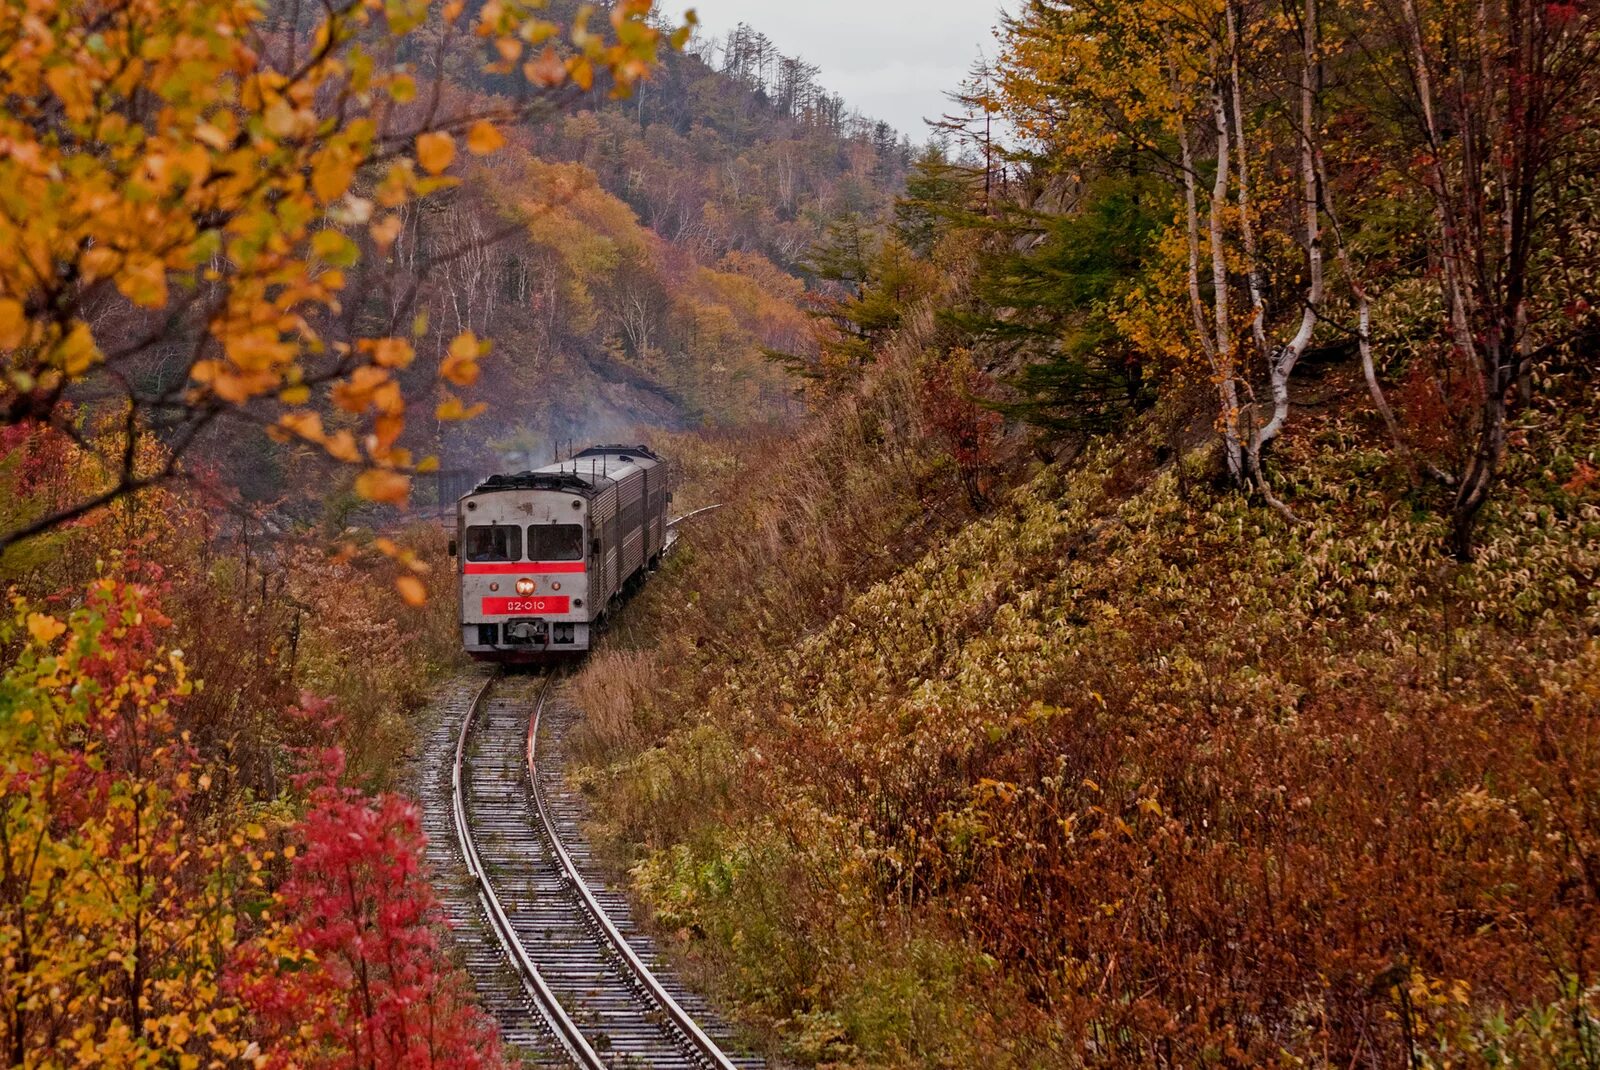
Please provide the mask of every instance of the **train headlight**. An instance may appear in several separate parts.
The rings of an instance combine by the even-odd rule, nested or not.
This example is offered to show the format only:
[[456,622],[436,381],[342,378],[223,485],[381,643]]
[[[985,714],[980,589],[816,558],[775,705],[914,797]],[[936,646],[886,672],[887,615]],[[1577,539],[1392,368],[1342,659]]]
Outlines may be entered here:
[[518,594],[526,596],[534,593],[536,589],[536,584],[534,580],[526,578],[517,580],[516,587]]
[[561,584],[558,582],[553,582],[551,586],[553,591],[559,591],[561,588]]

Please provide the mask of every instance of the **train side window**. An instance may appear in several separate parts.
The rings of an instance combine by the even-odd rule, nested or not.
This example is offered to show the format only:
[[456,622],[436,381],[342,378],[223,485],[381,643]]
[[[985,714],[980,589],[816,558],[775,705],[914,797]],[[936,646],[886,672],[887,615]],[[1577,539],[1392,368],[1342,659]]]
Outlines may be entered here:
[[507,562],[521,560],[521,529],[517,526],[488,525],[484,526],[469,526],[465,533],[465,557],[468,562]]
[[578,561],[583,559],[583,526],[574,524],[531,525],[528,530],[529,558],[534,561],[554,562]]

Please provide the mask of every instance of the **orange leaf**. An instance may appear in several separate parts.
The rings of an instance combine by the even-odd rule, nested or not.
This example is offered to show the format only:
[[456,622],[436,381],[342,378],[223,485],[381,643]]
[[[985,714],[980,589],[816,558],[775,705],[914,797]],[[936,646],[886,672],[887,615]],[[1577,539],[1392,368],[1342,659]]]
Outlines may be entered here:
[[476,382],[479,374],[478,360],[482,354],[483,348],[472,332],[465,332],[457,337],[452,343],[447,355],[440,365],[440,373],[441,377],[458,386],[469,386]]
[[470,128],[467,135],[467,147],[472,154],[482,156],[492,154],[505,145],[505,139],[498,129],[489,121],[479,121]]
[[566,68],[552,46],[546,46],[538,58],[524,64],[523,73],[530,83],[543,88],[551,88],[561,85],[566,79]]
[[384,469],[368,469],[357,478],[354,489],[357,495],[371,501],[403,506],[407,502],[410,489],[410,478],[404,474]]
[[371,348],[374,363],[383,368],[406,368],[414,358],[414,351],[411,345],[403,339],[390,337],[372,341]]
[[373,240],[382,252],[386,252],[391,248],[402,230],[402,220],[397,214],[389,214],[369,228],[369,232]]
[[66,631],[66,625],[52,616],[34,612],[27,616],[27,627],[30,635],[36,644],[43,646],[51,643]]
[[420,135],[417,139],[417,160],[424,169],[432,174],[439,174],[452,164],[455,154],[455,145],[452,136],[448,133],[435,131]]
[[325,205],[344,195],[353,179],[358,159],[347,150],[324,150],[317,158],[312,169],[312,184],[314,193]]
[[27,337],[29,326],[22,303],[12,298],[0,298],[0,349],[13,349],[19,347]]
[[414,576],[405,575],[396,579],[395,586],[403,600],[412,607],[420,607],[426,604],[427,594],[424,584]]
[[569,73],[573,81],[580,89],[587,91],[592,88],[594,80],[594,70],[588,60],[583,57],[574,57],[568,61]]
[[323,444],[324,448],[330,456],[337,460],[347,463],[354,463],[360,460],[360,454],[353,433],[346,429],[341,429],[327,439]]
[[486,411],[487,405],[483,403],[478,403],[469,407],[464,405],[459,398],[451,397],[437,406],[435,415],[437,420],[444,422],[463,421],[472,419]]

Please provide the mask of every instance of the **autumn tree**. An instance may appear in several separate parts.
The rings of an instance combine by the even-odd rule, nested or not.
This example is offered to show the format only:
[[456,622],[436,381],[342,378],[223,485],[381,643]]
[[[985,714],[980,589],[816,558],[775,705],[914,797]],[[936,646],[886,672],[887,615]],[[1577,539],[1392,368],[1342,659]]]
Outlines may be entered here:
[[1415,156],[1415,169],[1434,221],[1433,244],[1445,331],[1470,380],[1471,408],[1450,513],[1453,548],[1459,557],[1471,557],[1474,525],[1497,480],[1507,446],[1506,420],[1516,392],[1531,397],[1534,367],[1540,359],[1536,257],[1542,242],[1559,232],[1573,179],[1594,160],[1584,141],[1600,114],[1600,15],[1593,4],[1499,0],[1471,6],[1424,0],[1391,0],[1383,6],[1395,43],[1374,62],[1407,110],[1401,145]]
[[1007,48],[999,66],[999,93],[1009,118],[1052,169],[1090,178],[1114,166],[1140,166],[1162,172],[1176,188],[1180,207],[1159,248],[1169,267],[1126,296],[1120,329],[1148,353],[1181,368],[1199,356],[1217,392],[1218,421],[1228,473],[1242,487],[1250,484],[1248,434],[1244,413],[1250,379],[1238,338],[1233,288],[1229,278],[1231,198],[1235,179],[1235,150],[1230,121],[1230,67],[1224,3],[1214,0],[1168,5],[1096,3],[1071,5],[1051,0],[1033,0],[1005,24]]
[[876,359],[878,347],[898,329],[913,303],[934,291],[937,275],[932,265],[918,258],[896,234],[879,232],[865,221],[853,216],[833,221],[813,251],[810,269],[828,287],[817,297],[815,311],[819,356],[816,361],[775,354],[794,371],[806,376],[843,382],[853,378]]
[[[403,501],[411,472],[427,464],[400,445],[407,407],[399,373],[414,361],[422,324],[383,266],[406,207],[460,181],[459,152],[485,157],[500,148],[503,125],[600,80],[622,94],[644,77],[666,35],[653,24],[650,0],[625,0],[611,8],[609,33],[596,32],[583,17],[567,31],[540,16],[541,0],[492,0],[468,14],[461,0],[292,5],[279,19],[254,0],[17,1],[0,13],[0,362],[0,425],[50,426],[96,458],[102,473],[94,491],[0,536],[0,547],[182,474],[185,453],[212,429],[253,425],[363,468],[356,489],[370,500]],[[443,91],[444,56],[476,50],[484,70],[518,76],[519,94],[489,108],[452,108]],[[465,331],[448,344],[433,393],[445,418],[465,412],[454,392],[473,383],[488,343]],[[162,447],[154,458],[140,447],[153,439]]]
[[[504,1065],[491,1019],[474,1004],[467,978],[446,959],[439,942],[445,921],[423,866],[424,840],[416,805],[393,794],[373,799],[328,784],[314,791],[307,814],[294,831],[296,843],[290,875],[275,894],[268,926],[236,954],[230,984],[253,1015],[271,1067],[335,1070],[386,1067],[414,1070],[496,1070]],[[336,772],[343,763],[333,754],[318,775]]]
[[261,882],[254,829],[200,825],[194,805],[212,780],[174,722],[174,706],[192,690],[181,654],[160,649],[160,612],[139,590],[107,579],[93,585],[83,606],[64,620],[18,600],[0,625],[0,644],[12,661],[0,683],[0,1020],[0,1042],[11,1066],[200,1064],[205,1059],[238,1059],[249,1048],[239,1006],[222,991],[220,970],[235,940],[237,903]]
[[[1174,225],[1158,243],[1158,263],[1112,309],[1126,340],[1176,369],[1199,362],[1216,390],[1223,452],[1231,479],[1289,513],[1273,493],[1262,455],[1291,419],[1294,370],[1320,340],[1359,351],[1370,396],[1407,468],[1450,486],[1451,543],[1458,556],[1470,555],[1472,527],[1494,484],[1507,445],[1506,421],[1514,390],[1529,399],[1545,336],[1537,294],[1541,240],[1556,234],[1595,119],[1600,40],[1591,5],[1502,3],[1480,6],[1395,0],[1376,5],[1310,0],[1287,6],[1223,0],[1173,4],[1076,4],[1033,0],[1006,22],[998,95],[1039,169],[1082,183],[1123,168],[1164,174],[1174,187]],[[1416,281],[1438,292],[1441,333],[1450,351],[1440,378],[1464,375],[1471,400],[1462,416],[1458,457],[1420,457],[1384,395],[1371,269],[1358,252],[1370,231],[1384,233],[1414,214],[1432,221],[1425,243],[1429,266]],[[1427,334],[1432,328],[1400,323],[1389,330]],[[1403,243],[1388,258],[1415,256]]]

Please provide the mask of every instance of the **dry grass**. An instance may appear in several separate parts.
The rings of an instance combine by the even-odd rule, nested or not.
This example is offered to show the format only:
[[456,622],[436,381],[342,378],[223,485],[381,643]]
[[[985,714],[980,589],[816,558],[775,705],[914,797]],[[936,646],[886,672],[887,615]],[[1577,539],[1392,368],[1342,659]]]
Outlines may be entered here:
[[606,649],[592,655],[581,672],[574,677],[569,690],[570,697],[585,713],[570,737],[572,754],[581,762],[592,762],[609,755],[636,752],[648,744],[662,681],[655,654],[650,652]]
[[1520,1065],[1592,1067],[1600,1038],[1595,967],[1600,915],[1596,692],[1600,503],[1580,475],[1598,460],[1600,413],[1573,406],[1509,472],[1507,492],[1486,518],[1482,561],[1464,568],[1446,558],[1439,515],[1412,496],[1360,409],[1310,415],[1274,459],[1305,523],[1294,528],[1211,483],[1204,454],[1162,454],[1182,405],[1018,487],[992,514],[974,519],[938,458],[916,448],[919,427],[893,399],[899,369],[888,369],[879,394],[844,404],[791,450],[772,454],[743,492],[630,614],[630,640],[659,656],[593,663],[596,674],[626,664],[627,685],[595,691],[606,712],[589,759],[614,763],[592,779],[608,829],[643,859],[634,872],[648,900],[748,1008],[782,1029],[796,1057],[846,1065]]

